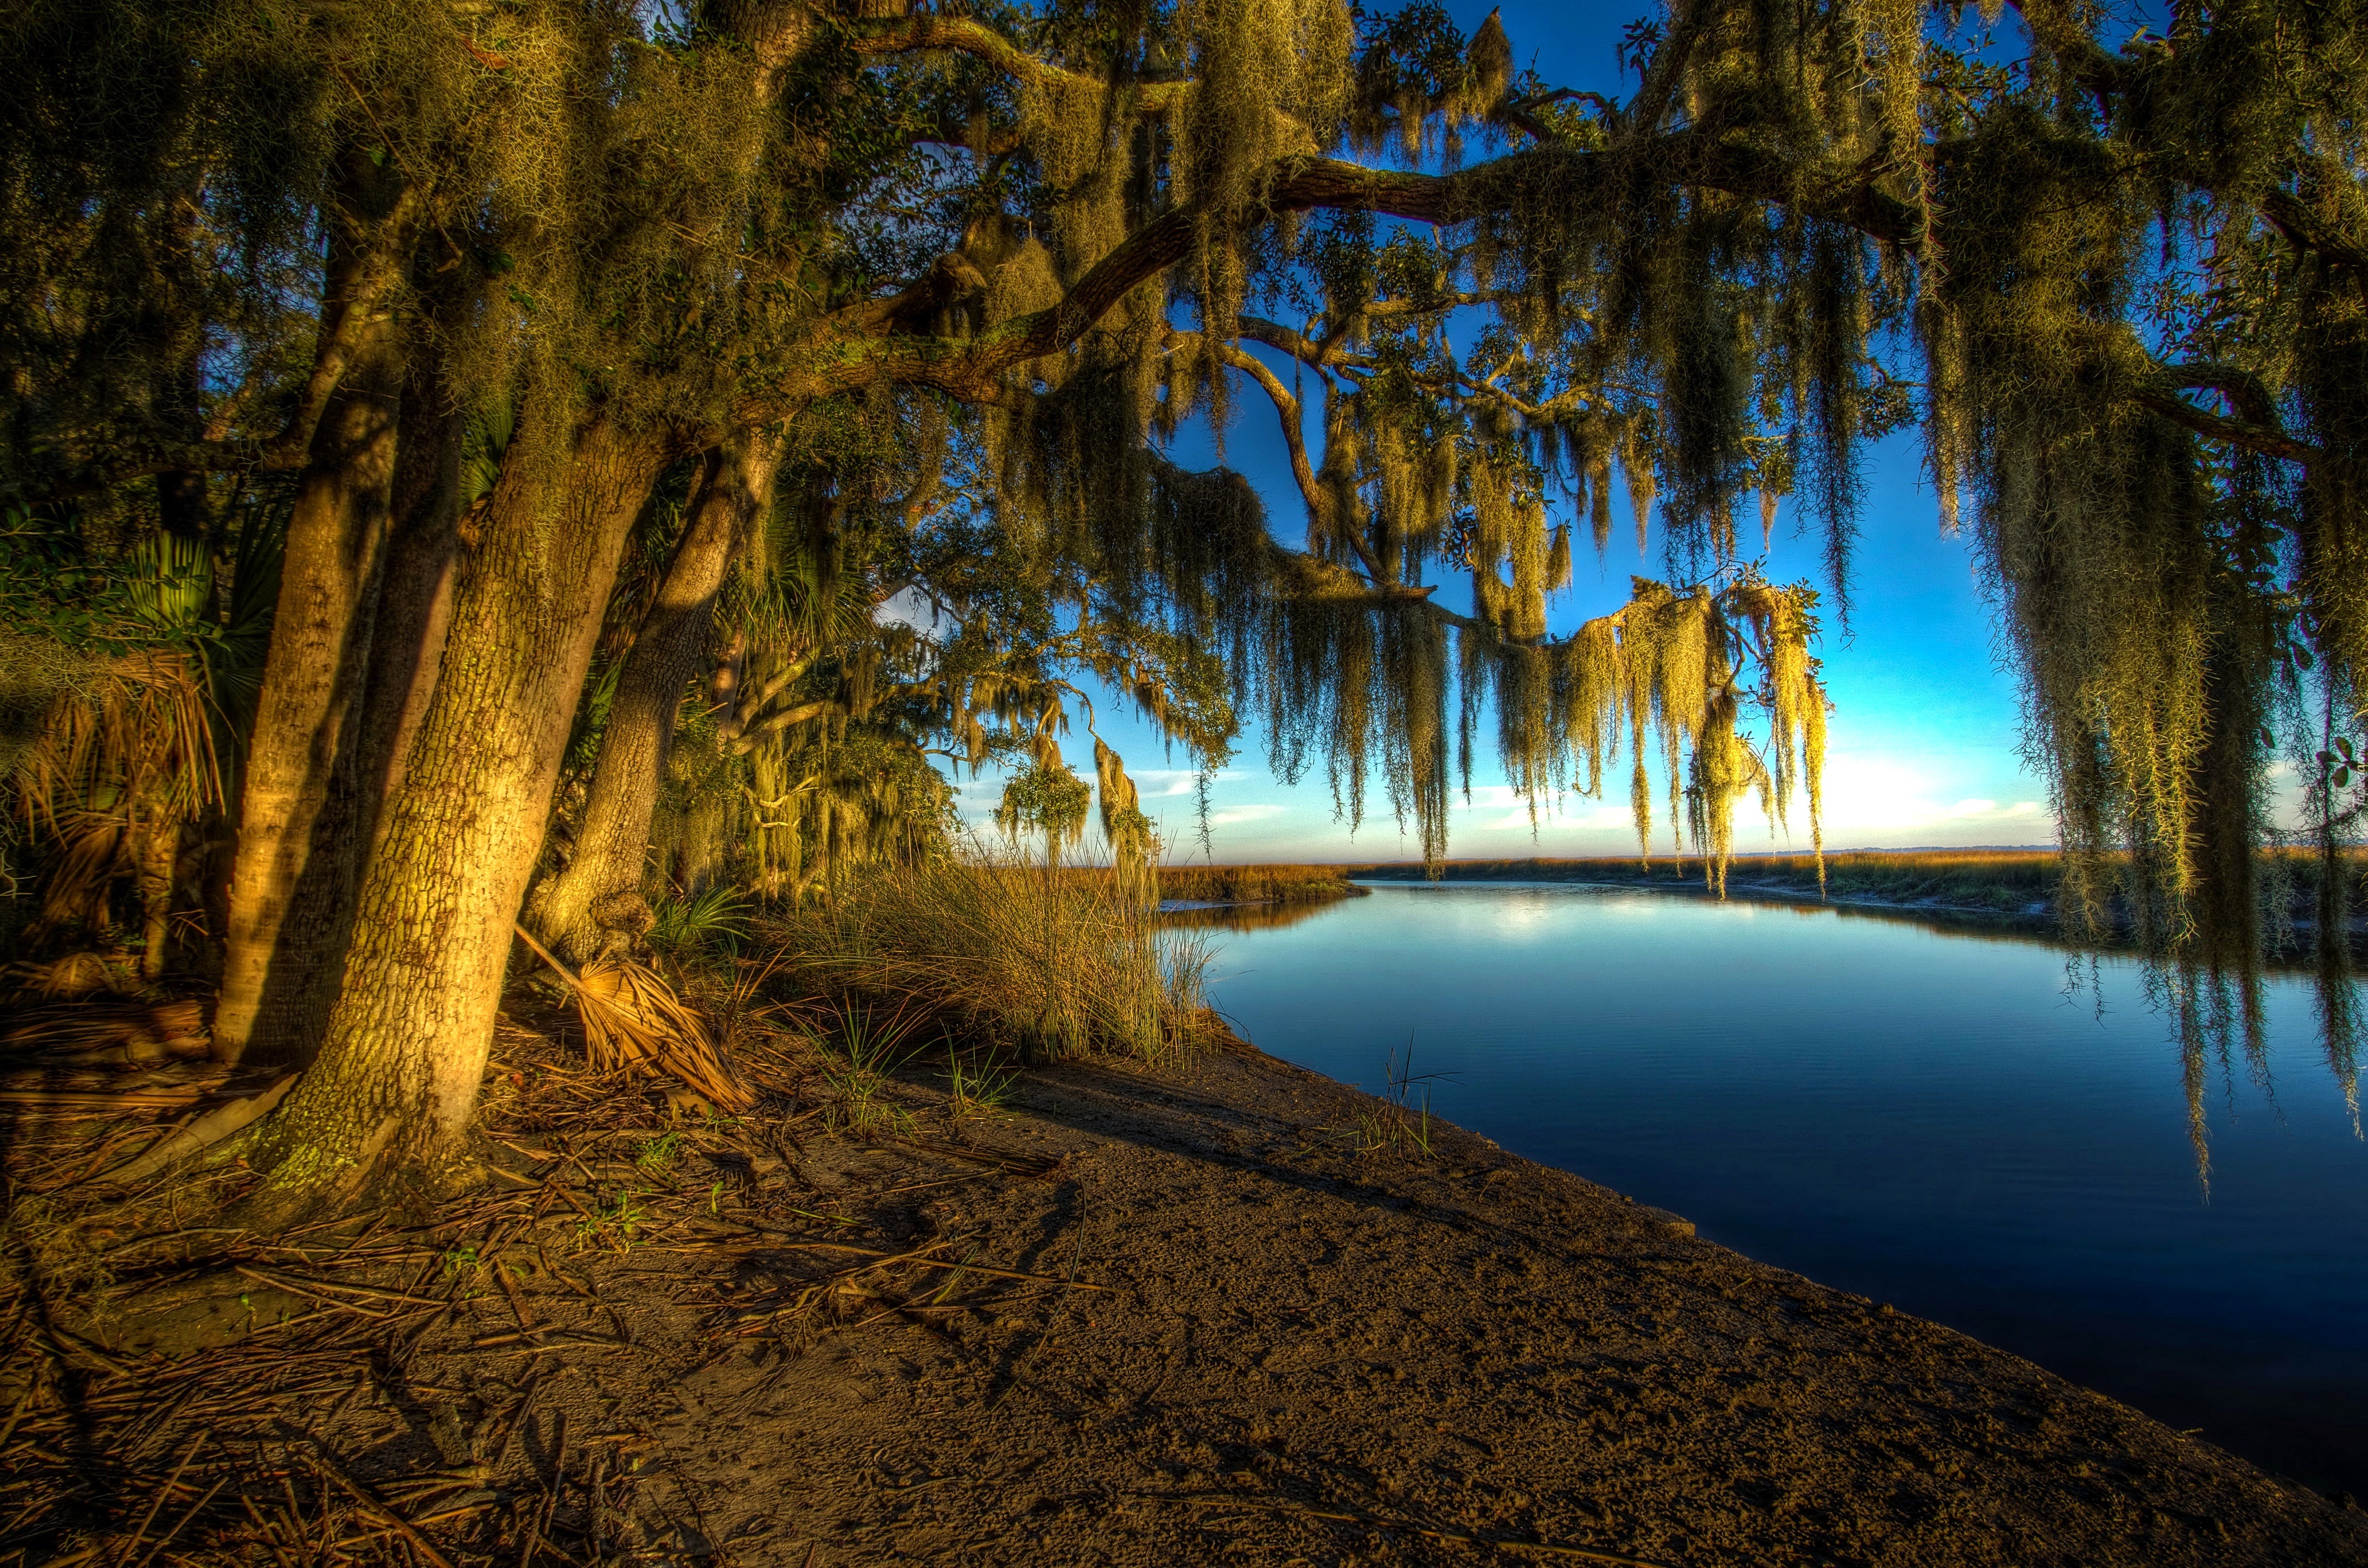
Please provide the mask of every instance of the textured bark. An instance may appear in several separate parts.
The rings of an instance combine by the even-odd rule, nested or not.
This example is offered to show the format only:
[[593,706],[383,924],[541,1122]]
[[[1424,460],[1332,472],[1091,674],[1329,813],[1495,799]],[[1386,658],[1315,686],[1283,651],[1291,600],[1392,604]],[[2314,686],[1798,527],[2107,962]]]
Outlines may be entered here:
[[403,426],[391,495],[391,537],[378,604],[358,751],[360,820],[356,834],[357,851],[365,860],[381,836],[385,807],[402,776],[404,761],[435,689],[451,605],[458,541],[459,465],[465,420],[438,384],[442,368],[415,355],[404,393]]
[[703,666],[716,604],[740,541],[768,494],[780,443],[768,434],[720,453],[699,491],[660,590],[646,611],[620,675],[571,859],[537,894],[533,921],[542,939],[575,963],[637,949],[652,917],[643,891],[653,821],[685,687]]
[[529,424],[457,574],[440,670],[363,879],[341,984],[313,1064],[248,1151],[268,1176],[254,1211],[266,1223],[301,1208],[347,1203],[364,1184],[440,1183],[455,1175],[487,1056],[516,917],[541,840],[571,722],[627,532],[669,455],[655,438],[628,437],[597,416],[574,433]]
[[383,560],[401,386],[393,324],[381,323],[323,416],[290,516],[281,585],[244,780],[222,978],[213,1032],[216,1054],[226,1061],[301,1059],[322,1019],[348,924],[357,871],[355,741],[359,733],[372,628],[371,604]]

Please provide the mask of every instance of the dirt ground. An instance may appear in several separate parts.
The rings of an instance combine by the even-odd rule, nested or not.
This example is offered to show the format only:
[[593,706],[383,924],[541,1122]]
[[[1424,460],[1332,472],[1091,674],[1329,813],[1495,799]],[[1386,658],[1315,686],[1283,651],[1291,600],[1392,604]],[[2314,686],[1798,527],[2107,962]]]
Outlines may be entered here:
[[1683,1223],[1451,1128],[1403,1121],[1383,1103],[1246,1050],[1170,1072],[1090,1062],[1030,1070],[1003,1112],[949,1120],[945,1086],[917,1068],[881,1090],[887,1137],[832,1133],[825,1088],[764,1147],[700,1132],[678,1104],[605,1136],[534,1127],[535,1070],[492,1119],[519,1173],[427,1238],[350,1234],[313,1255],[302,1240],[125,1284],[81,1316],[52,1301],[20,1308],[37,1343],[0,1386],[0,1562],[306,1561],[848,1564],[1485,1563],[1554,1560],[1658,1564],[2368,1564],[2368,1519],[1981,1343],[1701,1242]]

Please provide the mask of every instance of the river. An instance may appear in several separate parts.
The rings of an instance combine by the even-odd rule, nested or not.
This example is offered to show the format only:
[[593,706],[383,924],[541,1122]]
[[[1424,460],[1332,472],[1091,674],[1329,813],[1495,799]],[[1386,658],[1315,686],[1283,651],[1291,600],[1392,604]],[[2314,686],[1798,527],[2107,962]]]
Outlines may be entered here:
[[2317,1042],[2308,985],[2290,977],[2268,982],[2265,1056],[2205,1061],[2209,1186],[2198,1176],[2180,1049],[2128,959],[2068,959],[2047,943],[1808,908],[1575,886],[1373,885],[1372,893],[1285,922],[1213,930],[1212,1000],[1267,1052],[1379,1092],[1395,1051],[1440,1117],[1696,1222],[1701,1234],[1765,1261],[1961,1329],[2297,1480],[2368,1498],[2368,1153]]

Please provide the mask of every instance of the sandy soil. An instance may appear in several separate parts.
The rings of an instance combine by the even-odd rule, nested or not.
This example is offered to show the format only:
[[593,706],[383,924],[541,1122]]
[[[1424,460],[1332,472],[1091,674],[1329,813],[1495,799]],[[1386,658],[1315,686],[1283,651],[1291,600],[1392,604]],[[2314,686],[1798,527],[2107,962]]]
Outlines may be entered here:
[[[441,1307],[354,1297],[394,1329],[319,1311],[292,1320],[284,1372],[256,1374],[214,1426],[264,1422],[349,1480],[365,1524],[403,1510],[452,1563],[564,1538],[572,1555],[751,1564],[1325,1564],[1570,1561],[1667,1564],[2368,1564],[2368,1519],[2004,1353],[1696,1240],[1682,1222],[1435,1123],[1427,1153],[1381,1102],[1245,1050],[1172,1073],[1087,1062],[1031,1071],[1006,1113],[946,1124],[944,1090],[921,1073],[893,1086],[909,1138],[865,1142],[805,1121],[757,1158],[690,1139],[678,1164],[519,1155],[548,1190],[562,1167],[589,1183],[536,1230],[493,1227],[484,1275]],[[186,1282],[79,1331],[106,1358],[166,1355],[222,1283]],[[287,1265],[234,1280],[245,1331],[312,1299],[272,1293]],[[163,1469],[180,1441],[162,1405],[139,1437]],[[613,1224],[632,1192],[681,1219]],[[16,1464],[74,1459],[57,1437]],[[467,1533],[507,1507],[505,1533]]]

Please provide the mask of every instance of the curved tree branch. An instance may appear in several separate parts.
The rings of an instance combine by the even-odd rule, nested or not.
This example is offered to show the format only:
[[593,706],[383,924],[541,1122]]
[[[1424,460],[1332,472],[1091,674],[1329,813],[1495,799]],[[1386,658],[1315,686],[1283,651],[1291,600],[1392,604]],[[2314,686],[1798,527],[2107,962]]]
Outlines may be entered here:
[[2138,404],[2208,439],[2229,443],[2268,457],[2308,464],[2324,457],[2322,449],[2290,436],[2273,423],[2267,425],[2230,419],[2203,410],[2177,395],[2177,387],[2204,385],[2219,390],[2216,381],[2180,381],[2175,375],[2160,387],[2134,389],[2128,395]]
[[[824,341],[791,396],[821,396],[886,381],[933,388],[965,402],[990,402],[1002,395],[1005,372],[1068,348],[1134,289],[1187,258],[1198,238],[1205,210],[1189,205],[1171,210],[1137,230],[1087,273],[1059,303],[970,339],[872,335],[877,301],[837,312],[824,324]],[[1326,210],[1361,211],[1447,226],[1507,210],[1545,189],[1572,201],[1619,175],[1637,151],[1597,152],[1549,146],[1513,153],[1455,173],[1438,175],[1375,168],[1332,158],[1292,158],[1271,165],[1264,199],[1230,214],[1229,222],[1244,230],[1287,212]],[[1852,170],[1805,168],[1772,151],[1692,130],[1655,138],[1649,155],[1677,183],[1790,206],[1912,250],[1923,231],[1913,209]],[[743,416],[760,421],[783,402],[779,391],[744,403]]]

